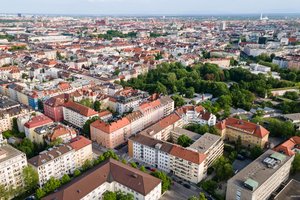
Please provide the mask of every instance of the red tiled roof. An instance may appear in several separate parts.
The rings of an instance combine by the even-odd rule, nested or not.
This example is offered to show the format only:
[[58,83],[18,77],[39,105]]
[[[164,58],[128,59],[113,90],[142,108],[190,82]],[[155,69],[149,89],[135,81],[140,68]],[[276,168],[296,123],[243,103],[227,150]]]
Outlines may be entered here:
[[75,138],[76,132],[73,128],[68,128],[62,125],[59,125],[57,126],[53,129],[53,132],[51,136],[50,137],[51,141],[53,141],[59,137],[65,135],[69,134],[70,135],[74,135]]
[[287,155],[289,156],[293,156],[295,153],[294,148],[295,150],[295,148],[300,150],[300,136],[295,136],[293,137],[292,137],[286,141],[274,148],[275,151],[282,152]]
[[243,120],[234,118],[228,118],[216,124],[216,127],[221,130],[222,130],[226,127],[231,127],[243,130],[252,134],[257,137],[262,138],[270,133],[269,132],[269,131],[263,127],[257,124]]
[[53,123],[53,120],[48,117],[44,115],[38,115],[40,116],[36,116],[34,117],[26,123],[23,125],[28,128],[33,128],[38,127],[51,123]]
[[82,136],[77,136],[79,137],[74,138],[71,140],[69,145],[74,149],[76,150],[76,151],[85,147],[91,144],[92,143],[91,140],[88,139]]
[[207,155],[197,152],[181,147],[177,145],[173,145],[173,146],[170,152],[171,155],[178,157],[191,162],[193,163],[200,164],[205,160],[206,156]]
[[91,126],[104,132],[109,134],[126,126],[131,123],[129,121],[126,117],[123,118],[117,121],[113,122],[110,124],[100,120],[98,120],[92,123]]
[[98,113],[94,110],[88,107],[82,105],[78,103],[76,103],[72,101],[69,101],[65,103],[64,106],[65,107],[84,116],[89,117],[94,116],[92,115],[97,115]]

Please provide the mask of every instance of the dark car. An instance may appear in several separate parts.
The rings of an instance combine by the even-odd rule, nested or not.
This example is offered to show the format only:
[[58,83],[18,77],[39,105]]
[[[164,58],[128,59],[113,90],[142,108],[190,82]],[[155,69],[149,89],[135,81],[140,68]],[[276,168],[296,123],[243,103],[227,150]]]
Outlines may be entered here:
[[148,166],[144,167],[148,170],[150,170],[152,169]]
[[190,189],[192,187],[188,184],[183,184],[184,187]]

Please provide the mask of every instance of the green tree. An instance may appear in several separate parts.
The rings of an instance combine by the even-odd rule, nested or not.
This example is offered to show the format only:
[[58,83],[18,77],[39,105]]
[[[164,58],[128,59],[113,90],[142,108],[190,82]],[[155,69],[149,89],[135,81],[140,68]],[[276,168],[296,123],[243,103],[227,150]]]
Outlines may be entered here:
[[257,158],[261,155],[262,155],[263,151],[261,147],[257,146],[256,146],[250,149],[250,155],[252,159],[256,159]]
[[96,100],[94,103],[94,110],[98,112],[100,112],[101,108],[101,104],[100,101]]
[[159,82],[157,82],[155,92],[159,93],[160,94],[166,94],[164,95],[168,94],[166,86]]
[[46,192],[41,188],[39,188],[37,189],[35,195],[36,193],[36,198],[39,199],[44,198],[42,197],[46,196]]
[[39,180],[37,171],[32,168],[34,167],[28,166],[24,168],[23,167],[22,174],[22,175],[25,187],[26,190],[30,190],[34,189],[37,185]]
[[51,177],[44,185],[44,190],[47,194],[52,192],[61,186],[61,184],[59,180],[54,178],[55,177]]
[[27,157],[30,158],[34,156],[36,152],[35,153],[35,148],[34,143],[31,142],[28,138],[24,138],[21,143],[17,145],[17,149],[18,149],[26,154]]
[[216,182],[212,180],[209,180],[201,182],[201,184],[200,184],[203,189],[204,190],[209,193],[212,194],[214,193],[217,188],[217,182]]
[[190,87],[186,89],[185,93],[185,97],[188,98],[193,98],[194,96],[195,91],[193,87]]
[[213,165],[214,168],[216,173],[216,177],[220,180],[226,180],[230,178],[233,174],[233,169],[232,165],[228,159],[223,156],[222,156],[216,160]]
[[87,120],[83,126],[82,131],[85,135],[86,136],[89,138],[90,138],[90,124],[94,122],[100,118],[97,116],[92,118],[88,120]]
[[106,151],[103,155],[105,159],[114,158],[112,159],[119,160],[119,158],[117,154],[111,150],[107,150],[109,151]]
[[121,162],[124,164],[127,164],[127,161],[124,159],[123,158]]
[[171,97],[174,101],[175,107],[180,107],[184,105],[185,103],[184,99],[180,96],[176,94]]
[[193,142],[193,140],[186,135],[182,134],[184,135],[179,136],[177,140],[177,144],[181,145],[182,147],[186,147],[190,146]]
[[63,185],[71,181],[71,179],[69,175],[68,174],[64,174],[62,178],[61,179],[61,184]]
[[145,166],[141,166],[140,169],[141,170],[139,171],[146,172],[146,170]]
[[130,162],[130,164],[133,168],[137,168],[138,167],[136,163],[134,162]]
[[81,173],[82,172],[78,169],[76,169],[73,173],[74,178],[75,177],[78,177]]
[[297,153],[294,158],[292,165],[291,172],[292,170],[292,173],[300,172],[300,153]]
[[163,193],[168,190],[170,189],[172,180],[171,179],[166,173],[159,171],[154,171],[156,172],[151,172],[151,175],[160,179],[161,179],[162,183],[162,193]]
[[9,200],[11,195],[10,196],[10,192],[6,189],[5,189],[4,185],[0,185],[0,191],[1,197],[5,200]]
[[299,94],[297,92],[293,91],[290,91],[286,92],[283,96],[283,97],[293,100],[297,100],[299,98]]
[[115,192],[107,191],[105,192],[104,193],[102,199],[105,200],[117,200],[117,194]]
[[86,171],[94,166],[93,165],[93,164],[91,160],[85,160],[85,161],[82,166],[82,168],[81,166],[82,171]]

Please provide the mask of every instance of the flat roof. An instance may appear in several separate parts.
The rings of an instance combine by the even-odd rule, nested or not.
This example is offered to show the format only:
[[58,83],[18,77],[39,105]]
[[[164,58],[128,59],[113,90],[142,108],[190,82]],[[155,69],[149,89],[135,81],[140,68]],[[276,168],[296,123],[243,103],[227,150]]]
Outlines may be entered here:
[[293,200],[300,199],[300,182],[297,181],[293,179],[291,180],[290,180],[288,184],[275,196],[274,200]]
[[[246,189],[244,185],[245,183],[248,179],[252,179],[253,181],[257,182],[258,186],[257,188],[260,186],[279,169],[288,161],[292,158],[291,157],[280,154],[284,156],[278,156],[279,153],[269,149],[263,154],[255,160],[229,180],[229,182],[231,182],[234,184]],[[275,158],[276,157],[282,161],[277,164],[277,167],[271,168],[270,168],[266,166],[268,165],[263,162],[266,158],[271,158],[271,157]],[[255,187],[253,191],[249,190],[249,192],[254,192],[256,188]]]
[[198,152],[202,153],[206,153],[207,150],[222,138],[220,136],[209,133],[206,133],[203,135],[188,148],[196,149]]
[[179,127],[175,127],[171,132],[177,133],[177,134],[181,135],[185,135],[189,137],[191,139],[195,141],[199,139],[201,136],[200,134],[184,129]]
[[5,162],[5,161],[18,156],[23,154],[26,155],[20,151],[9,145],[2,145],[4,146],[0,146],[0,150],[1,150],[3,156],[1,156],[0,161],[0,163]]

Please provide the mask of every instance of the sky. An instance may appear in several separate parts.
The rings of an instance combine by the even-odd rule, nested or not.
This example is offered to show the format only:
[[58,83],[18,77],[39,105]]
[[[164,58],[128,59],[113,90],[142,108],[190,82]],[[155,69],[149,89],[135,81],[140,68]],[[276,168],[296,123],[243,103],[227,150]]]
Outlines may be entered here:
[[215,14],[243,14],[266,13],[300,13],[300,0],[0,0],[1,4],[0,9],[0,13],[21,13],[44,14],[79,14],[102,15],[124,15],[122,14],[131,15],[192,15]]

